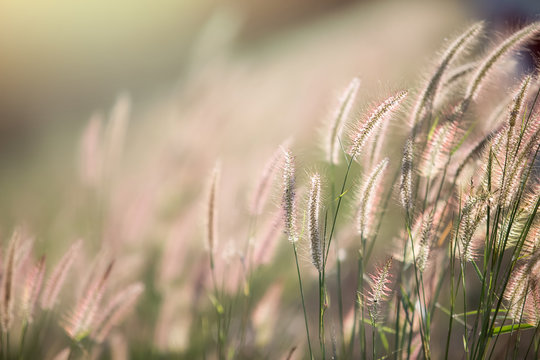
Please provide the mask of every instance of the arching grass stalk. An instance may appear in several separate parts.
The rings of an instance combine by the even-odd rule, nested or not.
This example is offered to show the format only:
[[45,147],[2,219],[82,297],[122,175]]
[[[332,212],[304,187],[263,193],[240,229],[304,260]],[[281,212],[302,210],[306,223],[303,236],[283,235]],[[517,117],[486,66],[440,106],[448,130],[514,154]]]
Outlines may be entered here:
[[[344,325],[343,302],[342,284],[341,269],[341,257],[339,253],[340,250],[339,245],[337,238],[336,239],[335,251],[336,257],[336,276],[337,286],[338,308],[339,324],[340,328],[341,348],[343,354],[345,354],[345,342]],[[331,183],[331,196],[333,200],[335,197],[335,184],[333,180]],[[331,170],[330,172],[333,176],[335,173],[335,163],[331,160],[330,165]],[[332,202],[332,206],[331,210],[333,214],[335,211],[334,202]]]
[[[347,168],[342,183],[340,192],[337,198],[337,204],[335,208],[334,214],[331,225],[330,232],[328,236],[327,241],[324,241],[324,246],[322,254],[323,257],[322,262],[322,278],[319,285],[324,287],[325,283],[325,271],[330,249],[339,213],[341,206],[343,196],[346,194],[345,188],[346,188],[347,181],[352,165],[354,161],[354,158],[347,155],[345,151],[342,151],[345,157],[347,162]],[[324,325],[324,313],[322,307],[325,304],[321,303],[321,325],[325,326]],[[338,290],[341,294],[341,283],[340,278],[338,278],[339,289]],[[353,331],[353,335],[351,338],[351,344],[354,339],[354,329]],[[341,319],[343,317],[341,308],[340,317]],[[341,298],[337,300],[339,300],[341,305]],[[326,235],[326,230],[324,231],[325,235]]]

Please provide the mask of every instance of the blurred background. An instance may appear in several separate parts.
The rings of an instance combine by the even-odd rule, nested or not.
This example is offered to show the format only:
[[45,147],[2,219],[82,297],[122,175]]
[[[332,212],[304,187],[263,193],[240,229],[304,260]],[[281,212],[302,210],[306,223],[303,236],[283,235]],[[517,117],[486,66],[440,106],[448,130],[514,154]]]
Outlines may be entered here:
[[[271,147],[290,135],[297,136],[304,129],[309,136],[333,104],[334,97],[354,75],[362,77],[362,93],[381,96],[413,79],[432,60],[424,56],[438,50],[447,35],[457,33],[479,13],[461,3],[442,1],[438,2],[362,1],[341,0],[323,1],[298,0],[292,1],[162,1],[152,4],[136,0],[77,2],[62,0],[42,2],[2,0],[0,4],[0,185],[3,190],[0,226],[10,228],[11,223],[50,213],[67,184],[74,181],[77,144],[89,118],[96,112],[107,113],[121,93],[128,96],[131,104],[128,146],[147,152],[157,152],[155,141],[163,143],[164,139],[143,139],[138,143],[131,142],[144,127],[157,128],[170,121],[179,123],[180,128],[191,121],[207,121],[206,132],[214,126],[226,127],[245,141],[226,139],[227,131],[221,133],[217,141],[229,144],[214,151],[209,147],[201,157],[211,159],[224,150],[233,151],[230,147],[253,146],[252,131],[258,132],[257,143],[267,141]],[[202,102],[211,104],[206,114],[185,114]],[[209,141],[208,135],[198,138],[199,145]],[[365,102],[372,101],[378,96],[369,96]]]

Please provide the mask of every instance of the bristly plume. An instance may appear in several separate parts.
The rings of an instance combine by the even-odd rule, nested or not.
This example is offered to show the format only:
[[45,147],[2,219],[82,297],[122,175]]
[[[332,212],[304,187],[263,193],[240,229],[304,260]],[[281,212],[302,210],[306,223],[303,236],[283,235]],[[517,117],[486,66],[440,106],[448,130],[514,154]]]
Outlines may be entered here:
[[320,224],[319,220],[320,214],[321,180],[319,174],[314,174],[311,178],[311,184],[308,202],[307,216],[308,226],[308,234],[311,247],[312,262],[320,273],[323,269],[323,247],[324,249],[323,239],[320,234]]
[[100,302],[105,290],[105,286],[110,276],[114,262],[111,261],[101,276],[93,281],[77,304],[76,308],[72,312],[66,320],[64,326],[63,326],[68,335],[74,340],[79,341],[88,336],[95,316],[99,307]]
[[521,84],[517,93],[515,94],[509,116],[509,120],[508,123],[511,128],[515,126],[518,117],[522,110],[523,106],[524,99],[526,98],[527,94],[532,78],[532,76],[528,75],[523,80]]
[[467,164],[472,160],[476,158],[481,156],[492,139],[495,136],[501,132],[506,125],[503,123],[479,140],[468,149],[470,149],[467,154],[456,169],[454,177],[457,179]]
[[474,244],[473,239],[474,235],[480,224],[486,218],[486,206],[489,196],[487,193],[482,193],[475,195],[470,194],[466,196],[464,204],[461,210],[461,213],[459,225],[460,256],[463,261],[473,261],[476,257],[476,244]]
[[42,293],[41,300],[41,307],[46,310],[51,309],[55,304],[57,302],[59,293],[66,278],[70,268],[74,261],[80,247],[81,247],[82,241],[78,239],[69,249],[56,266],[50,276]]
[[368,304],[371,306],[378,306],[383,299],[387,297],[390,290],[388,286],[391,277],[390,270],[392,264],[393,258],[391,257],[386,260],[386,261],[382,267],[377,269],[376,273],[371,275],[372,284],[368,299]]
[[2,332],[7,333],[11,326],[13,314],[12,315],[13,301],[13,288],[14,278],[15,256],[20,236],[19,229],[16,229],[13,234],[10,243],[6,256],[4,270],[2,277],[2,303],[1,301],[2,309],[1,318]]
[[478,65],[478,61],[473,61],[468,63],[467,63],[450,70],[449,71],[448,75],[446,75],[444,80],[441,85],[441,89],[446,89],[443,91],[447,92],[446,88],[451,88],[454,84],[459,82],[476,69]]
[[478,92],[494,65],[504,56],[520,45],[532,39],[540,30],[540,22],[535,22],[516,32],[505,40],[492,51],[484,60],[473,77],[466,90],[465,99],[472,100],[477,96]]
[[298,240],[296,221],[296,216],[297,212],[296,207],[296,184],[295,173],[294,158],[290,150],[283,148],[284,155],[283,174],[283,183],[282,206],[284,218],[284,231],[287,236],[289,241],[294,242]]
[[365,239],[371,235],[371,228],[373,221],[373,212],[377,205],[378,197],[381,187],[381,181],[384,173],[388,165],[389,159],[385,158],[373,169],[362,185],[359,195],[359,204],[357,216],[357,225],[358,233],[362,235]]
[[417,100],[412,113],[412,125],[416,127],[426,113],[430,113],[441,80],[448,67],[457,56],[461,52],[466,49],[471,40],[475,39],[482,31],[484,26],[483,22],[476,23],[468,29],[449,46],[445,52],[435,72],[427,84]]
[[139,297],[144,291],[144,285],[140,282],[131,285],[118,293],[112,298],[96,320],[93,325],[94,329],[92,336],[99,344],[104,341],[112,328],[116,326],[131,312]]
[[422,224],[421,231],[420,235],[419,248],[417,256],[417,266],[420,272],[424,272],[427,266],[428,262],[432,239],[432,235],[433,223],[434,217],[431,211],[429,213],[422,216]]
[[455,141],[457,130],[456,124],[452,122],[447,122],[437,127],[432,135],[429,139],[423,155],[423,160],[419,167],[421,172],[424,177],[433,177],[444,167],[449,157]]
[[339,104],[334,114],[333,115],[326,147],[327,159],[329,163],[337,164],[339,161],[340,147],[339,140],[344,124],[347,120],[351,112],[360,84],[360,78],[354,77],[339,99]]
[[516,266],[512,271],[509,281],[504,293],[504,299],[509,302],[509,311],[508,315],[516,321],[521,319],[533,324],[537,324],[540,317],[540,309],[538,300],[539,292],[538,283],[540,259],[540,255],[538,249],[540,239],[534,234],[535,241],[531,248],[527,249],[524,256],[517,262]]
[[212,264],[214,254],[217,244],[217,207],[217,199],[218,187],[220,175],[220,165],[218,161],[214,167],[211,175],[209,192],[208,196],[206,226],[206,237],[208,249]]
[[353,160],[360,154],[367,140],[383,121],[387,120],[388,118],[399,105],[407,95],[407,91],[400,91],[395,95],[390,97],[378,106],[359,127],[352,140],[352,145],[350,149],[349,154]]
[[412,207],[412,188],[413,166],[413,141],[410,137],[406,142],[403,155],[400,178],[400,197],[402,205],[409,214]]
[[26,279],[21,299],[21,311],[22,315],[26,322],[31,323],[33,320],[33,312],[42,286],[45,270],[45,256],[43,255],[37,263],[30,270],[26,278]]

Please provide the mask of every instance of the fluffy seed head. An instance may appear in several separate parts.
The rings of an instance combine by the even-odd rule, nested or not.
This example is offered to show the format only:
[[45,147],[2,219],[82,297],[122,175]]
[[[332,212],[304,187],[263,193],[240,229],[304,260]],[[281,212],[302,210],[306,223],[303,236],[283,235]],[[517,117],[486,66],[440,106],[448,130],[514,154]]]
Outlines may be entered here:
[[216,196],[217,198],[218,187],[220,172],[220,166],[218,162],[214,168],[211,177],[210,184],[210,188],[208,197],[207,218],[207,245],[211,256],[213,256],[217,243],[217,233],[216,229],[217,225],[217,203]]
[[320,225],[319,221],[320,213],[320,203],[321,183],[320,174],[316,174],[311,177],[311,184],[308,202],[308,212],[307,216],[308,224],[308,234],[311,247],[312,262],[319,272],[322,272],[323,262],[323,248],[322,239],[320,235]]
[[428,263],[429,254],[431,245],[432,234],[433,222],[434,217],[431,211],[427,216],[423,216],[421,232],[420,236],[419,249],[417,257],[417,263],[418,269],[423,273]]
[[98,309],[105,290],[105,286],[110,276],[114,262],[111,261],[101,276],[92,282],[82,298],[78,302],[76,307],[67,318],[63,327],[70,337],[78,342],[89,334],[93,321]]
[[18,229],[13,233],[6,256],[4,270],[2,278],[2,316],[1,318],[2,332],[8,332],[12,322],[13,294],[14,271],[15,263],[15,257],[20,235]]
[[367,140],[380,125],[384,121],[386,120],[399,105],[407,95],[407,91],[400,91],[395,95],[390,97],[378,106],[360,126],[353,138],[351,147],[349,153],[352,159],[355,159],[361,152]]
[[344,124],[347,120],[351,112],[360,84],[360,78],[354,77],[339,99],[339,104],[332,118],[332,121],[330,125],[330,130],[328,134],[326,150],[328,162],[336,164],[339,162],[339,153],[340,147],[338,142]]
[[489,54],[482,63],[473,77],[466,91],[465,99],[474,99],[477,95],[480,88],[488,76],[490,71],[499,60],[514,49],[534,37],[540,30],[540,22],[535,22],[514,33],[514,34],[506,39]]
[[370,236],[370,228],[373,222],[373,216],[374,208],[376,207],[379,193],[381,188],[381,181],[389,162],[388,158],[385,158],[375,167],[366,179],[361,189],[359,205],[357,217],[357,225],[359,234],[361,234],[365,237]]
[[93,324],[94,331],[92,337],[99,343],[103,342],[113,327],[117,326],[132,310],[141,294],[144,292],[144,285],[141,283],[135,283],[115,295],[105,307]]
[[430,112],[436,94],[438,90],[441,79],[448,67],[457,56],[461,52],[466,49],[468,43],[479,35],[482,31],[484,26],[483,22],[477,22],[468,29],[449,46],[443,55],[439,65],[417,100],[412,113],[412,124],[415,126],[422,118],[424,113]]
[[21,311],[23,316],[28,323],[31,323],[33,320],[33,312],[42,286],[45,269],[45,256],[42,256],[38,262],[38,263],[34,265],[27,275],[22,295],[21,302]]
[[296,242],[298,238],[296,223],[296,184],[295,175],[294,158],[290,150],[283,148],[284,157],[283,172],[283,183],[282,206],[284,218],[284,231],[290,242]]
[[372,305],[377,305],[387,296],[390,290],[388,286],[391,277],[390,270],[392,263],[392,257],[389,257],[386,261],[382,267],[378,268],[375,274],[370,275],[373,283],[369,295],[368,300],[368,304]]
[[406,142],[403,155],[400,178],[400,197],[402,205],[408,213],[411,211],[412,205],[412,192],[413,150],[413,141],[409,138]]
[[519,91],[515,94],[509,116],[509,126],[514,128],[516,120],[521,112],[523,106],[523,102],[526,97],[531,81],[532,77],[530,75],[525,77],[520,86]]
[[488,193],[481,193],[477,195],[466,195],[465,202],[462,208],[459,226],[460,254],[463,261],[473,261],[476,257],[476,244],[474,244],[473,239],[474,235],[480,224],[485,218],[487,212],[486,207],[486,203],[489,197]]
[[428,177],[432,177],[438,173],[443,168],[454,145],[455,136],[457,132],[457,126],[451,122],[447,122],[439,126],[438,126],[429,140],[423,155],[423,160],[420,166],[420,170],[423,176]]
[[69,249],[56,266],[50,276],[42,293],[41,300],[41,307],[46,310],[52,309],[58,299],[59,293],[64,283],[70,268],[73,263],[83,241],[77,240]]

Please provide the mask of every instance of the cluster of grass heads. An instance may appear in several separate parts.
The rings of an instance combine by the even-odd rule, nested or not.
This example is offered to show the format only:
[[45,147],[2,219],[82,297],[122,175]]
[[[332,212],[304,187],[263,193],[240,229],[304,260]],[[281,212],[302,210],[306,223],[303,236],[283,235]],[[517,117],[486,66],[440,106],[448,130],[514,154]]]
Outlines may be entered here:
[[[536,216],[540,202],[538,177],[535,167],[540,141],[540,122],[535,107],[539,90],[535,74],[526,74],[517,88],[508,97],[508,106],[494,110],[488,132],[476,131],[475,106],[483,95],[483,87],[492,77],[493,69],[517,49],[539,33],[540,24],[534,23],[509,36],[480,59],[470,59],[470,54],[485,25],[477,22],[450,44],[408,111],[404,104],[409,92],[402,91],[392,95],[350,127],[351,113],[360,82],[355,78],[344,92],[326,132],[326,164],[318,164],[328,176],[315,172],[309,175],[305,190],[297,181],[295,159],[289,143],[281,146],[270,162],[255,196],[258,207],[263,201],[278,162],[282,170],[282,211],[284,233],[291,244],[295,262],[289,268],[296,272],[304,320],[305,341],[282,353],[287,358],[295,356],[314,358],[490,358],[501,355],[514,358],[539,357],[540,338],[536,331],[540,320],[539,264],[538,259],[539,223]],[[241,341],[237,343],[229,325],[236,314],[232,306],[235,296],[245,296],[245,316],[249,317],[251,288],[256,281],[257,267],[248,244],[244,254],[245,276],[240,295],[225,294],[214,276],[215,336],[216,352],[210,352],[220,358],[250,356],[244,348],[246,331],[257,333],[244,318],[240,326]],[[399,197],[401,205],[401,223],[393,219],[392,224],[402,235],[392,240],[394,249],[373,268],[372,252],[392,199]],[[386,125],[398,110],[409,118],[401,164],[392,164],[382,153],[381,142],[389,136]],[[212,271],[214,267],[216,177],[214,175],[209,200],[208,240]],[[348,251],[357,255],[356,280],[351,282],[345,268],[338,240],[340,234],[351,239]],[[301,249],[309,245],[309,256],[318,276],[317,291],[308,283],[312,278],[299,263],[299,244]],[[344,297],[355,297],[353,309],[345,315]],[[252,212],[253,224],[261,214],[258,210]],[[359,185],[350,180],[352,176],[363,179]],[[254,227],[250,227],[250,239],[255,237]],[[305,202],[298,194],[305,191]],[[312,307],[314,296],[319,306]]]
[[[313,167],[319,171],[299,171],[298,150],[291,139],[282,143],[268,161],[253,192],[244,221],[247,234],[236,233],[232,250],[221,237],[220,205],[223,165],[217,164],[209,177],[205,211],[206,251],[202,258],[178,260],[165,247],[159,272],[153,259],[148,261],[144,282],[126,283],[116,278],[123,247],[116,243],[116,256],[98,255],[94,265],[83,261],[84,277],[71,274],[82,244],[76,242],[46,277],[46,257],[35,260],[31,250],[31,237],[19,228],[3,255],[0,307],[1,330],[0,358],[40,358],[111,357],[122,360],[127,354],[141,358],[182,355],[188,358],[228,359],[269,358],[353,359],[414,358],[537,358],[540,354],[540,224],[537,217],[540,189],[536,167],[540,140],[540,118],[536,106],[540,90],[536,74],[525,74],[498,109],[477,111],[497,68],[520,47],[540,33],[540,23],[534,23],[509,36],[484,55],[474,50],[485,24],[477,22],[449,44],[420,91],[402,90],[390,96],[359,117],[353,116],[361,81],[355,77],[344,91],[324,132],[325,155]],[[101,141],[101,120],[92,119],[82,139],[81,171],[86,186],[98,188],[101,221],[111,189],[103,186],[112,176],[122,145],[127,119],[126,101],[120,101]],[[112,330],[128,316],[154,331],[154,338],[133,337],[134,329]],[[180,226],[182,240],[193,238],[193,216],[187,216]],[[398,161],[384,153],[390,138],[402,151]],[[69,296],[63,284],[69,278],[80,281],[79,290]],[[180,260],[190,264],[189,272],[171,276]],[[407,118],[397,134],[390,133],[390,121]],[[186,242],[179,242],[187,254],[194,248]],[[178,328],[170,325],[172,319],[185,319]],[[383,227],[388,228],[392,238],[382,239]],[[150,246],[144,256],[150,258],[157,253]],[[271,195],[280,200],[272,211]],[[147,308],[139,307],[133,312],[140,297]],[[487,124],[489,131],[477,129],[480,123]],[[479,114],[491,113],[488,119],[478,119]],[[131,220],[144,222],[145,213]]]

